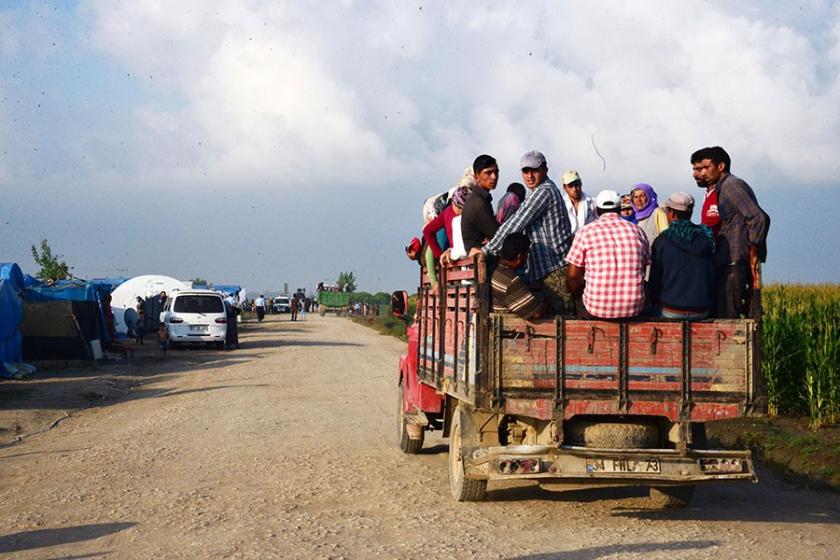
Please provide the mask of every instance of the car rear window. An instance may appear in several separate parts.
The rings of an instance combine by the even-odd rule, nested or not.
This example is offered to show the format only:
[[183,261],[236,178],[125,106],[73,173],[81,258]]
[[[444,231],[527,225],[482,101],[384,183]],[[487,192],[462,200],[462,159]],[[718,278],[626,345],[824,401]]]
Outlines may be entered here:
[[217,296],[205,295],[185,295],[175,298],[174,309],[175,312],[191,313],[220,313],[224,312],[224,306],[221,298]]

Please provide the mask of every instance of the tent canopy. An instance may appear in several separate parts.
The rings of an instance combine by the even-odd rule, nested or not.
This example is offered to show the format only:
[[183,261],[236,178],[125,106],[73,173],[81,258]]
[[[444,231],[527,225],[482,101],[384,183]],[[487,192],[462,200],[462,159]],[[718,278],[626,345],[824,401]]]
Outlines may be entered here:
[[10,287],[18,293],[22,293],[25,286],[25,280],[24,275],[17,263],[0,263],[0,278],[9,281]]
[[212,289],[218,292],[223,293],[227,295],[234,295],[242,289],[240,285],[214,284]]

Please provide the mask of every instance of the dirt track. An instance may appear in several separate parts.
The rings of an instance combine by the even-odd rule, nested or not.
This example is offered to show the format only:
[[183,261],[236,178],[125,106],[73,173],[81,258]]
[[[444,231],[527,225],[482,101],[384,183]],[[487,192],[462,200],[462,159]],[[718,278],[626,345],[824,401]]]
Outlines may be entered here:
[[530,559],[675,558],[840,558],[840,501],[838,497],[787,487],[764,471],[760,483],[701,487],[691,508],[676,512],[648,511],[637,489],[587,490],[551,494],[534,487],[490,488],[489,502],[459,505],[448,498],[446,442],[432,435],[421,456],[402,456],[395,443],[394,400],[397,358],[404,345],[344,319],[310,316],[306,322],[289,323],[286,315],[243,329],[243,349],[232,353],[182,352],[164,365],[148,364],[157,373],[118,400],[75,413],[56,427],[0,451],[0,558],[525,558]]

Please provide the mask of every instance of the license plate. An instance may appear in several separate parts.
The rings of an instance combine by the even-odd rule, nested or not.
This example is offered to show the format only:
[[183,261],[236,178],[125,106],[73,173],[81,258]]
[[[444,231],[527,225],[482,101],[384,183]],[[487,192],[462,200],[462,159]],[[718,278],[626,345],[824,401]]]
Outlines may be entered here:
[[659,460],[655,458],[638,460],[622,458],[586,458],[586,467],[587,473],[660,473],[661,469]]
[[191,325],[190,327],[190,331],[193,332],[208,332],[209,327],[206,325]]

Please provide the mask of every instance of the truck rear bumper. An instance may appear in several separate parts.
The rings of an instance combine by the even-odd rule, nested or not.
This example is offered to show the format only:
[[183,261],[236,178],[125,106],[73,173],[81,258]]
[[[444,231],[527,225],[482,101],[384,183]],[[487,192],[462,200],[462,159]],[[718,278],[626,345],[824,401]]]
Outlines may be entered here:
[[738,480],[757,482],[750,451],[706,450],[689,450],[684,453],[671,449],[601,449],[566,446],[561,447],[521,445],[517,446],[478,448],[469,453],[464,462],[466,477],[475,479],[496,480],[520,479],[557,480],[598,483],[654,483],[658,485],[696,483],[713,481]]

